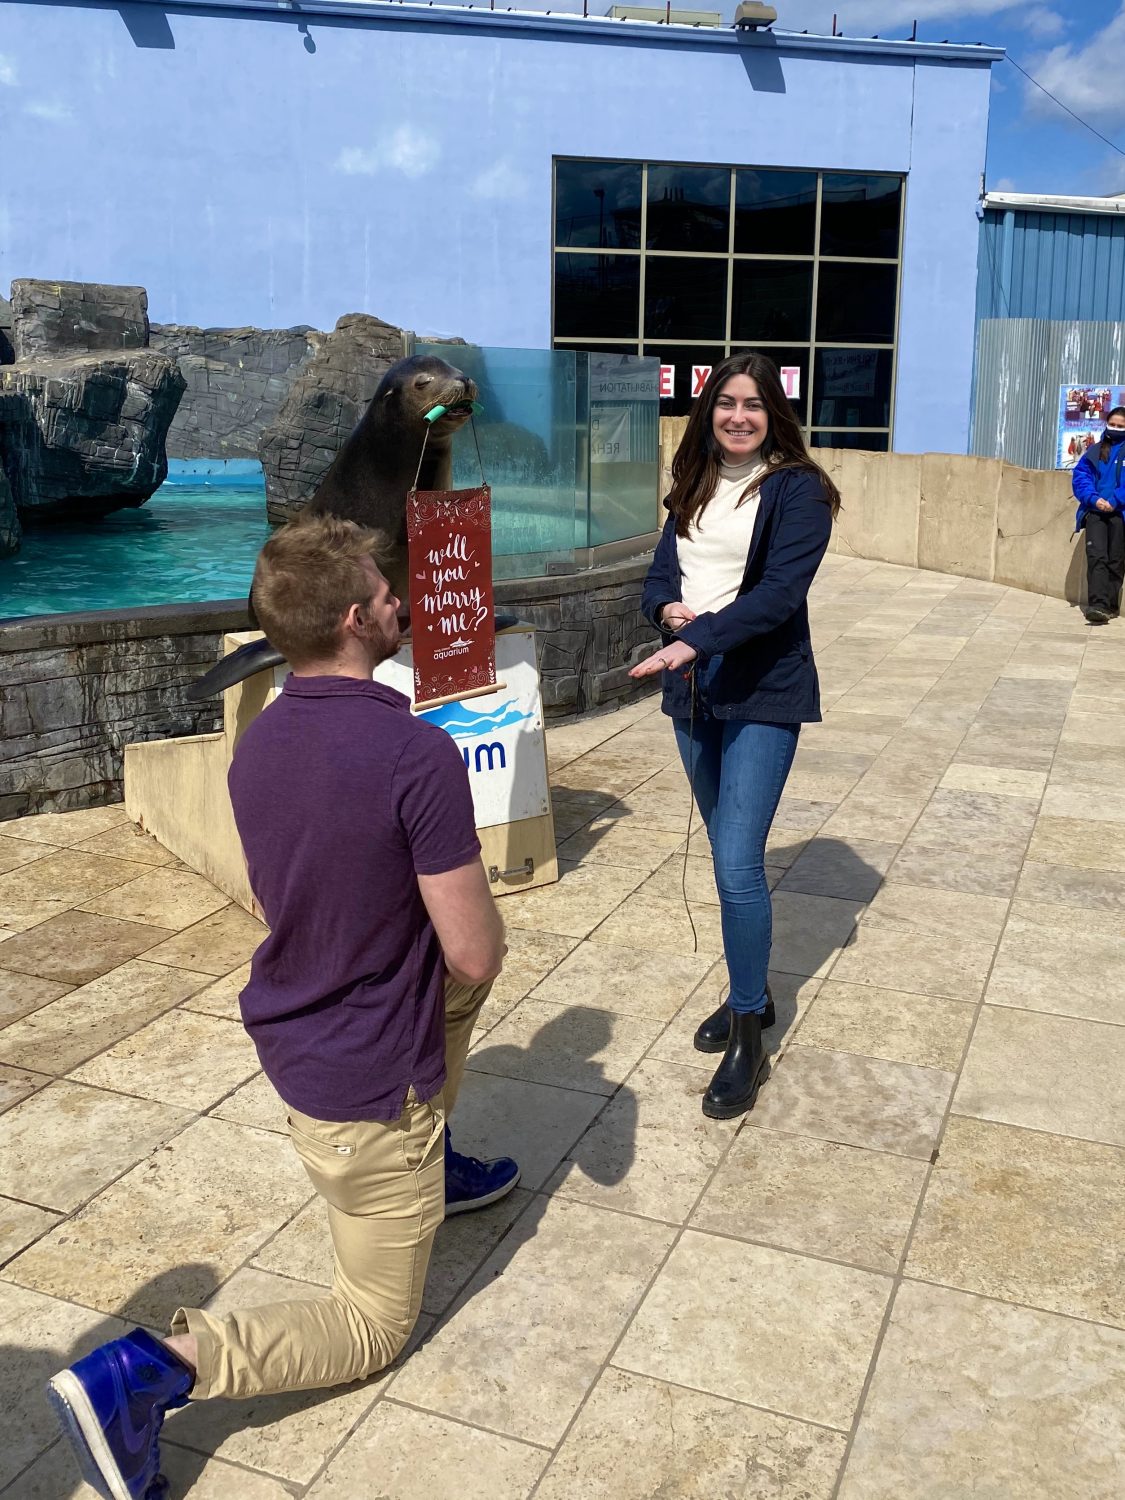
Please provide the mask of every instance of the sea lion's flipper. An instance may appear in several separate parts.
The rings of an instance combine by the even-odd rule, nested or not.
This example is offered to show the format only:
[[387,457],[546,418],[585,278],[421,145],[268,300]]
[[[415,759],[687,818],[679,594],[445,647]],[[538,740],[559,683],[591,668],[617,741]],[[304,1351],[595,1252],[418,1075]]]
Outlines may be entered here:
[[197,701],[218,696],[228,688],[263,670],[283,664],[287,658],[267,640],[263,638],[244,645],[225,656],[212,668],[187,688],[187,698]]

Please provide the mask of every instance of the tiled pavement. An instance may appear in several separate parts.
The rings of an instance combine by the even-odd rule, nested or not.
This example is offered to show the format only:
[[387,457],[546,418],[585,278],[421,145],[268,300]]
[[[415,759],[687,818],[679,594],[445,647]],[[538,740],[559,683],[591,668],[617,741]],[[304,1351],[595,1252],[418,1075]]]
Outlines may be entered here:
[[[455,1126],[462,1148],[518,1153],[524,1182],[509,1202],[442,1227],[417,1349],[389,1376],[338,1392],[193,1407],[169,1419],[165,1449],[174,1494],[202,1499],[571,1500],[576,1496],[887,1500],[1095,1500],[1125,1491],[1125,625],[1091,631],[1067,605],[982,583],[830,556],[814,593],[814,632],[828,718],[806,732],[769,848],[776,914],[774,1075],[746,1122],[706,1123],[698,1106],[709,1072],[689,1037],[723,988],[717,908],[704,838],[694,835],[686,859],[699,951],[680,896],[689,801],[655,700],[549,733],[563,876],[558,886],[505,899],[512,954],[485,1012]],[[232,1303],[315,1293],[330,1273],[325,1231],[237,1017],[236,996],[261,928],[109,809],[0,825],[0,1292],[0,1492],[9,1500],[79,1495],[40,1395],[48,1373],[133,1318],[159,1329],[178,1302]]]

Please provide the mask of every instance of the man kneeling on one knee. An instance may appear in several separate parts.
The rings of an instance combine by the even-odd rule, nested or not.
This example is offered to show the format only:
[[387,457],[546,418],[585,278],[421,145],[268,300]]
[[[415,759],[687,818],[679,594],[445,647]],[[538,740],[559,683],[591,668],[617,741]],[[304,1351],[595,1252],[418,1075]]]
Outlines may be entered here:
[[333,1386],[378,1372],[403,1349],[418,1316],[433,1239],[444,1214],[493,1202],[514,1187],[520,1171],[508,1158],[486,1164],[451,1151],[446,1121],[460,1085],[473,1024],[504,959],[503,928],[482,868],[466,767],[451,737],[412,714],[406,697],[371,678],[375,667],[399,649],[398,602],[373,560],[374,537],[349,521],[320,517],[283,528],[264,546],[255,571],[253,598],[263,629],[292,665],[282,693],[246,730],[233,757],[228,785],[252,885],[271,930],[255,955],[240,1007],[266,1074],[287,1106],[291,1142],[327,1210],[336,1266],[330,1295],[255,1307],[218,1317],[194,1308],[178,1311],[164,1343],[139,1330],[103,1346],[50,1381],[49,1392],[86,1477],[105,1500],[156,1500],[165,1493],[156,1441],[164,1413],[188,1400]]

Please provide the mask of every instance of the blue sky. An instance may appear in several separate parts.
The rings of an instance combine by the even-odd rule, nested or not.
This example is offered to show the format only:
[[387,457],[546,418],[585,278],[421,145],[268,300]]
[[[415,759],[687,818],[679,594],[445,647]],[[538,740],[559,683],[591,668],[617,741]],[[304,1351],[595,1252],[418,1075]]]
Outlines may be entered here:
[[[771,0],[778,12],[778,29],[831,33],[833,12],[844,35],[908,38],[916,18],[919,40],[1000,45],[1062,101],[1125,151],[1125,91],[1120,81],[1125,60],[1125,0],[946,0]],[[1094,195],[1125,192],[1125,158],[1075,122],[1005,62],[994,65],[986,182],[989,190]],[[720,10],[730,20],[735,0],[672,0],[681,8]],[[603,8],[591,0],[592,14]]]

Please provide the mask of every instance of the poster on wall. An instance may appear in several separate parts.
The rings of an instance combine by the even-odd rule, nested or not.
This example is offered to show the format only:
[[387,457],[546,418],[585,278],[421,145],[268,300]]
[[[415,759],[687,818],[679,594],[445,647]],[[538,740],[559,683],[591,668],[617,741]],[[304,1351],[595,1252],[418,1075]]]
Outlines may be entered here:
[[1125,406],[1125,386],[1108,384],[1079,386],[1067,384],[1060,387],[1056,469],[1072,469],[1090,447],[1100,440],[1109,412],[1118,406]]
[[413,643],[415,706],[443,703],[496,690],[495,631],[493,605],[490,489],[486,486],[477,489],[441,492],[411,491],[407,498],[407,529],[409,552],[409,596]]

